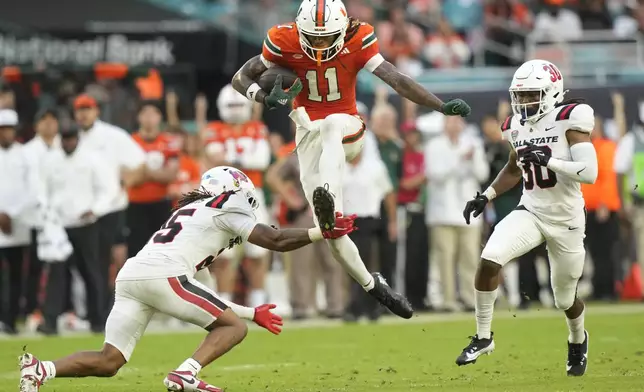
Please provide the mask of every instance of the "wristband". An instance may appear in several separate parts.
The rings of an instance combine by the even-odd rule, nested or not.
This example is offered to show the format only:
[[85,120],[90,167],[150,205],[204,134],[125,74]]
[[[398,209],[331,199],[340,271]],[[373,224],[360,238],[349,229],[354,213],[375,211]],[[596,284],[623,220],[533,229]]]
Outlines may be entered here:
[[494,188],[490,186],[483,192],[483,195],[487,197],[489,202],[490,201],[493,200],[496,196],[496,192]]
[[246,96],[249,100],[253,101],[257,101],[256,100],[255,98],[258,91],[262,90],[258,83],[253,83],[246,91]]
[[323,235],[321,229],[317,227],[313,228],[308,229],[308,235],[312,243],[313,242],[319,241],[323,239]]

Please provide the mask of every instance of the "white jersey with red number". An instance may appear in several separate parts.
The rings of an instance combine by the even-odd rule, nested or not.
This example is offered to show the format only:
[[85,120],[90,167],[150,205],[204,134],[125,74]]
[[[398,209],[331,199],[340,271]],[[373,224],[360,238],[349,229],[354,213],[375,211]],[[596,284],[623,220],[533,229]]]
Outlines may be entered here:
[[[590,134],[594,127],[594,111],[589,105],[575,103],[558,107],[533,124],[527,122],[521,125],[520,116],[510,116],[503,123],[501,127],[504,139],[509,140],[514,150],[518,153],[530,143],[550,149],[552,157],[571,162],[570,146],[566,134],[569,129]],[[579,182],[544,167],[517,162],[523,173],[523,193],[520,204],[530,212],[545,220],[556,222],[561,222],[569,220],[583,213],[585,203],[581,191],[581,186]]]
[[140,280],[164,278],[185,275],[192,278],[196,272],[207,267],[225,250],[246,241],[256,224],[256,219],[252,209],[246,198],[240,193],[227,192],[220,195],[190,204],[174,212],[170,218],[152,237],[136,256],[128,259],[115,280]]

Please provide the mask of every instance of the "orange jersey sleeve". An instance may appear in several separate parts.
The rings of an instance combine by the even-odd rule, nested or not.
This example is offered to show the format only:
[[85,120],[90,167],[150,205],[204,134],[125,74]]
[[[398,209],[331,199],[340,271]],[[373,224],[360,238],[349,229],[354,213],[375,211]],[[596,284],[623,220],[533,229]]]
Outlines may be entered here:
[[351,46],[350,50],[353,49],[358,52],[358,57],[357,55],[355,65],[359,70],[364,68],[371,72],[385,60],[380,54],[379,45],[377,37],[373,26],[367,23],[362,23],[355,35],[347,44]]
[[265,65],[269,66],[273,64],[283,67],[289,68],[286,54],[299,47],[298,35],[295,23],[287,23],[289,24],[277,25],[269,29],[263,43],[262,50],[262,55]]

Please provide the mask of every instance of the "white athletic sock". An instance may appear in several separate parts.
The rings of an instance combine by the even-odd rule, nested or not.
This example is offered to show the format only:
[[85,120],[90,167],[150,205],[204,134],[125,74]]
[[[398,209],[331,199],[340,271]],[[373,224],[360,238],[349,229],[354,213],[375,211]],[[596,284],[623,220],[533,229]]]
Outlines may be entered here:
[[197,361],[192,358],[188,358],[175,370],[182,371],[188,371],[194,376],[195,376],[199,373],[202,368],[201,364]]
[[46,378],[45,376],[45,381],[55,378],[56,374],[56,369],[54,363],[51,361],[42,361],[43,367],[44,367],[47,374]]
[[249,305],[250,307],[254,308],[263,304],[266,303],[267,299],[266,293],[264,290],[260,289],[258,290],[251,290],[249,294],[249,299],[248,297]]
[[231,293],[223,292],[219,292],[218,295],[221,299],[228,301],[232,301],[232,295]]
[[580,315],[574,319],[570,319],[566,317],[566,322],[569,330],[569,334],[568,341],[571,343],[575,343],[579,344],[584,342],[585,338],[584,328],[584,324],[585,308]]
[[362,286],[365,291],[369,291],[374,288],[375,284],[374,280],[361,259],[359,252],[355,244],[346,235],[337,239],[327,241],[334,257],[337,261],[341,263],[345,271],[352,276],[354,280]]
[[498,289],[491,291],[483,291],[475,290],[475,311],[477,326],[477,335],[479,339],[489,339],[491,335],[491,326],[494,308],[494,304],[497,297]]

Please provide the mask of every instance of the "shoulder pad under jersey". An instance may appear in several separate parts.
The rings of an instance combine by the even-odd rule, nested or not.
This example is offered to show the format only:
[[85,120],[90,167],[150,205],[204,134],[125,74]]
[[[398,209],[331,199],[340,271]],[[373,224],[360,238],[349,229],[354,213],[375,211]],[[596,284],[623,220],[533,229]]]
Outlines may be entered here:
[[589,105],[581,103],[571,103],[573,104],[566,105],[559,108],[559,111],[555,117],[556,121],[564,121],[568,123],[564,125],[567,130],[574,130],[587,133],[591,133],[594,127],[594,110]]

